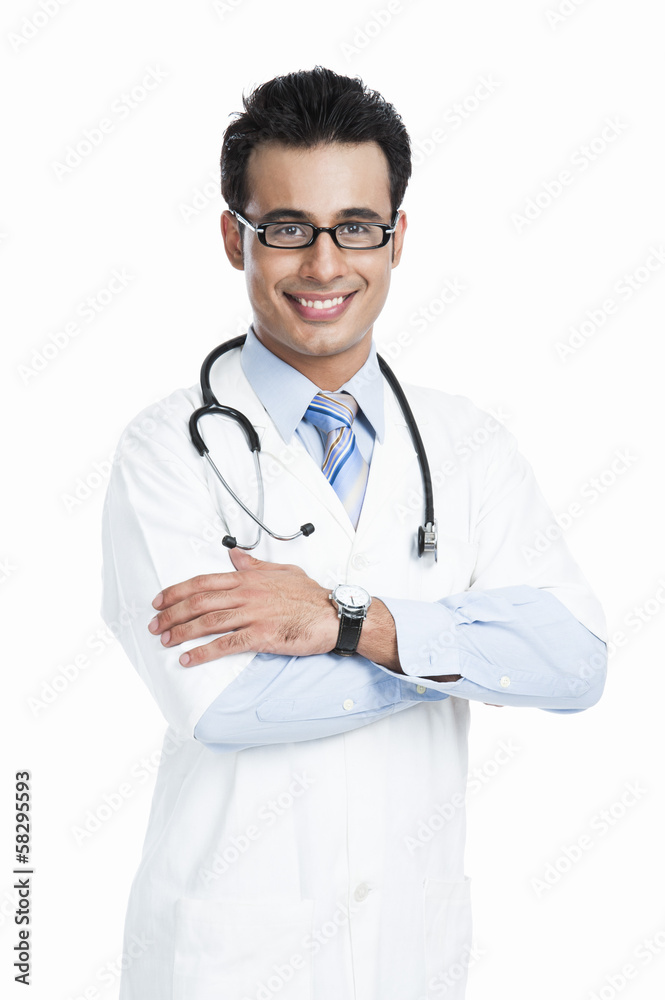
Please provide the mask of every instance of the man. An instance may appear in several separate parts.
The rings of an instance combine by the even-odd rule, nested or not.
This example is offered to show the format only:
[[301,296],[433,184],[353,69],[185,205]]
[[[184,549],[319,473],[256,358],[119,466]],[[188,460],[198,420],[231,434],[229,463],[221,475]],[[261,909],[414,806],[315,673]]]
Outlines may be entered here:
[[[433,472],[435,509],[439,511],[438,558],[417,551],[417,529],[423,515],[408,501],[420,484],[418,460],[404,414],[379,369],[372,334],[404,247],[406,216],[399,208],[410,174],[409,136],[394,108],[360,82],[318,67],[272,80],[255,90],[225,134],[222,156],[222,233],[228,260],[244,273],[254,318],[243,347],[230,351],[210,370],[211,387],[219,402],[245,413],[260,437],[267,527],[286,534],[310,520],[316,530],[286,543],[263,534],[252,552],[220,545],[231,526],[239,545],[251,546],[258,529],[192,447],[187,422],[202,400],[199,388],[176,391],[160,408],[170,416],[136,435],[149,410],[125,430],[114,464],[104,514],[104,618],[116,621],[130,602],[142,613],[125,628],[120,641],[169,721],[141,865],[132,888],[126,927],[127,962],[121,1000],[417,1000],[464,997],[464,975],[450,973],[468,965],[471,943],[469,884],[463,866],[469,700],[566,712],[581,711],[599,699],[605,679],[605,625],[601,608],[560,537],[536,560],[522,554],[553,518],[512,435],[497,423],[489,443],[461,458],[460,444],[488,419],[469,399],[415,386],[405,387]],[[245,504],[256,510],[256,483],[244,433],[220,415],[203,417],[201,431],[220,472]],[[435,815],[432,838],[418,840],[419,824]],[[356,587],[357,620],[344,584]]]

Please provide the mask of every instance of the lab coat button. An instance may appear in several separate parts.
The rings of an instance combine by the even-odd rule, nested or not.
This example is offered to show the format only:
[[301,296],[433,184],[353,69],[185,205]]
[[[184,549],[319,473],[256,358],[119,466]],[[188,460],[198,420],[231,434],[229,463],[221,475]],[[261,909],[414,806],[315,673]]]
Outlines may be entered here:
[[507,687],[509,686],[511,682],[509,677],[504,675],[500,679],[500,685],[503,687]]
[[349,698],[347,698],[343,703],[343,709],[348,710],[352,708],[354,704],[353,700]]
[[363,570],[367,568],[369,564],[369,561],[366,555],[362,553],[358,553],[352,557],[351,562],[352,568],[356,570]]
[[370,891],[369,886],[365,883],[360,883],[357,887],[354,892],[354,900],[361,901],[365,899]]
[[427,689],[426,686],[422,685],[417,685],[417,693],[421,694],[425,693]]

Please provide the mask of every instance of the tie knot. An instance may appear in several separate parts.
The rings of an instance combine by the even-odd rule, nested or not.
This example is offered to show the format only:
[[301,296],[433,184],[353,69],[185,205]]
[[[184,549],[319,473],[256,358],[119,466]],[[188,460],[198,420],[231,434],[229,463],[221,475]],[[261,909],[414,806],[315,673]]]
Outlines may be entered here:
[[358,412],[358,405],[353,396],[346,392],[327,392],[316,394],[306,411],[306,418],[312,423],[327,432],[335,428],[344,426],[350,428]]

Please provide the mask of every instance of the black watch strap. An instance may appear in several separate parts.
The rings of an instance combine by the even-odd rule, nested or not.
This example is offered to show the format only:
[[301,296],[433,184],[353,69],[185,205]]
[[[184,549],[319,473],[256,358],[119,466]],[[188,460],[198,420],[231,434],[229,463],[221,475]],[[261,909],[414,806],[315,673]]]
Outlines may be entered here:
[[360,637],[364,619],[363,617],[353,618],[347,616],[342,613],[336,647],[332,652],[338,655],[345,656],[353,655],[356,651]]

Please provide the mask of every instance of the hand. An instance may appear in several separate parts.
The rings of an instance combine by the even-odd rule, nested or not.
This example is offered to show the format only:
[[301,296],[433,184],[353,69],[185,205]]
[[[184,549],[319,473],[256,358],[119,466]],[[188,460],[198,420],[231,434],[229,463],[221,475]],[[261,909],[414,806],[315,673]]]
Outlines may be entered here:
[[198,576],[165,589],[152,603],[160,611],[147,627],[153,634],[160,635],[163,646],[172,647],[186,640],[221,632],[228,633],[210,642],[194,648],[180,657],[182,666],[193,666],[241,651],[263,652],[298,656],[329,652],[336,646],[339,627],[336,609],[328,597],[330,591],[320,586],[298,566],[258,560],[243,550],[236,548],[228,550],[236,571]]

